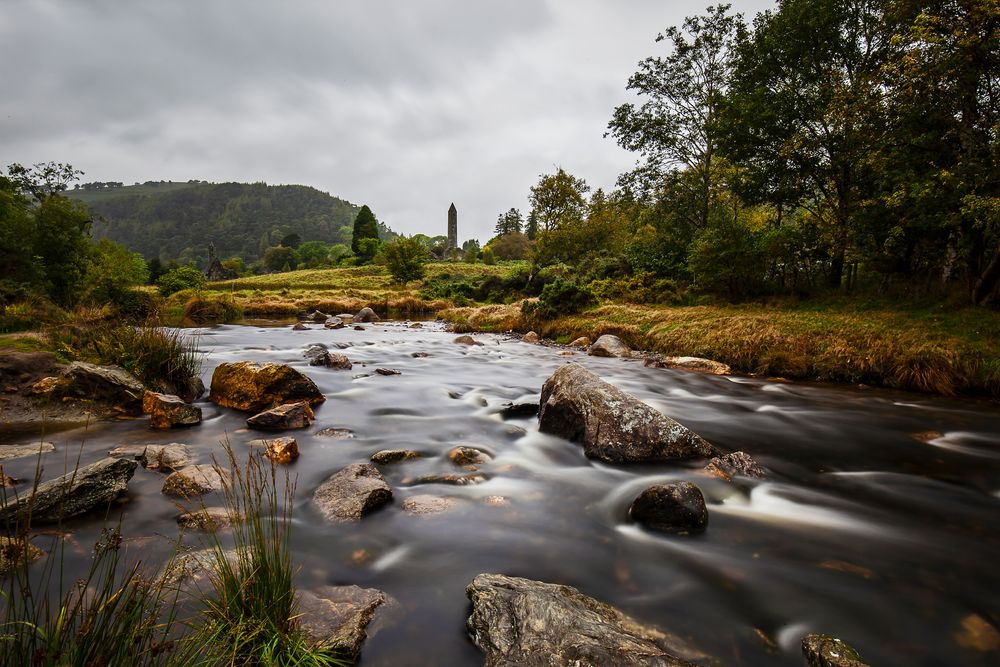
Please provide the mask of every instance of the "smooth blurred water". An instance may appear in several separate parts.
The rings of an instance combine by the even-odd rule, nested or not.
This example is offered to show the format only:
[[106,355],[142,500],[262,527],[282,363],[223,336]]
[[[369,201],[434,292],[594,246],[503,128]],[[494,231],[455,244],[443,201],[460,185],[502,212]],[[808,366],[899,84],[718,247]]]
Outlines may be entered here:
[[[569,585],[684,638],[725,665],[803,665],[798,643],[806,632],[826,632],[850,642],[874,665],[996,665],[1000,656],[970,647],[962,622],[974,615],[996,624],[999,618],[1000,409],[992,403],[646,368],[638,361],[558,355],[559,350],[489,335],[476,335],[484,346],[457,346],[439,324],[412,329],[402,322],[336,330],[291,331],[288,326],[225,326],[187,331],[206,354],[205,382],[220,362],[250,360],[289,363],[311,376],[327,397],[310,429],[294,432],[303,456],[290,468],[296,483],[292,549],[300,586],[351,584],[381,588],[400,602],[392,621],[369,638],[362,655],[364,665],[482,665],[482,656],[464,634],[469,608],[464,589],[479,572],[496,572]],[[498,413],[505,402],[537,401],[541,385],[559,364],[577,362],[696,431],[724,450],[746,450],[771,472],[768,480],[729,483],[703,475],[694,465],[613,466],[585,459],[581,446],[538,432],[536,418],[503,421]],[[45,459],[46,478],[77,459],[86,464],[121,444],[187,442],[208,463],[227,440],[238,452],[261,434],[245,431],[245,415],[201,400],[206,421],[190,430],[151,431],[144,420],[104,423],[51,436],[58,450]],[[396,497],[394,503],[354,525],[329,525],[311,505],[312,491],[335,471],[385,448],[412,448],[426,455],[422,459],[381,467]],[[699,484],[709,501],[710,528],[700,537],[673,537],[649,532],[627,521],[629,502],[649,484],[682,478]],[[154,562],[164,558],[177,534],[175,503],[161,494],[162,476],[139,468],[121,505],[132,554]],[[479,468],[490,480],[475,486],[403,485],[407,477],[458,471],[445,454],[456,445],[478,446],[496,457]],[[351,372],[309,367],[301,354],[309,343],[323,343],[344,353],[356,364]],[[421,493],[453,497],[460,503],[444,514],[416,517],[401,510],[402,500]],[[100,517],[88,517],[67,526],[82,555],[98,532]],[[7,474],[30,477],[35,462],[5,463]],[[315,433],[329,427],[352,429],[354,439],[330,439]],[[399,376],[377,376],[375,367],[398,368]],[[503,495],[510,503],[499,507],[484,499]]]

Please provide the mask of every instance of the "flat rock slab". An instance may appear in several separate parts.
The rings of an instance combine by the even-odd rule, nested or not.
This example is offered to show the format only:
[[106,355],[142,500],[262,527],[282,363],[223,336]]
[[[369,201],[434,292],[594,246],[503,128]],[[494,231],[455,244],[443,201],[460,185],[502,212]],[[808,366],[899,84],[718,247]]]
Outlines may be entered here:
[[485,666],[492,667],[515,665],[546,667],[608,666],[623,667],[695,667],[692,663],[674,654],[671,639],[667,634],[637,621],[609,605],[587,596],[575,588],[495,574],[480,574],[466,589],[474,608],[466,624],[472,640],[485,654]]
[[628,358],[632,356],[632,350],[622,341],[616,336],[610,334],[606,334],[599,337],[588,349],[588,355],[602,357],[611,357]]
[[559,368],[543,385],[540,402],[539,431],[583,443],[586,456],[614,463],[661,462],[710,457],[719,454],[714,446],[682,425],[614,386],[577,364],[568,364]]
[[404,486],[416,486],[428,484],[442,484],[456,486],[467,486],[479,484],[488,481],[488,476],[478,473],[461,474],[459,473],[437,473],[414,477],[407,477],[400,482]]
[[657,356],[648,358],[644,362],[644,366],[656,368],[674,368],[718,375],[728,375],[732,373],[731,368],[726,364],[716,361],[698,357],[678,356]]
[[413,459],[421,458],[422,455],[418,452],[412,450],[398,449],[392,450],[381,450],[371,456],[371,462],[378,464],[391,464]]
[[222,475],[225,471],[221,472],[213,465],[202,464],[185,467],[168,475],[163,484],[162,491],[165,495],[184,498],[191,498],[222,490],[224,483]]
[[314,415],[307,401],[295,403],[284,404],[257,414],[247,419],[247,427],[251,429],[269,431],[306,428],[311,425]]
[[32,443],[0,446],[0,461],[10,460],[27,457],[35,457],[55,450],[53,443],[47,442],[41,442],[37,443]]
[[326,398],[311,379],[286,364],[240,361],[242,362],[220,364],[213,373],[209,400],[221,406],[244,411],[262,411],[282,404],[304,401],[312,405],[324,402]]
[[296,600],[300,615],[298,620],[300,629],[310,643],[331,651],[353,663],[358,659],[363,643],[367,636],[366,629],[380,608],[392,599],[378,589],[366,589],[352,585],[348,586],[327,586],[312,590],[296,591]]
[[868,663],[864,662],[856,650],[841,640],[830,636],[817,634],[811,634],[804,637],[802,641],[802,650],[809,667],[869,667]]
[[324,428],[315,433],[316,436],[338,439],[354,439],[354,433],[350,429],[342,428]]
[[422,494],[409,497],[401,503],[402,509],[406,512],[412,515],[422,516],[438,514],[446,512],[459,504],[460,500],[456,498]]
[[55,398],[72,398],[94,402],[107,406],[117,412],[131,416],[139,416],[143,414],[142,403],[146,389],[138,379],[120,367],[114,366],[103,366],[82,362],[74,362],[67,366],[56,378],[45,378],[37,383],[33,389],[37,393],[46,394]]
[[31,523],[49,523],[72,517],[106,505],[126,491],[138,463],[133,460],[107,457],[52,480],[39,484],[33,493],[26,493],[0,506],[0,524],[6,521],[10,525],[25,517],[30,510]]
[[109,451],[108,455],[114,457],[127,457],[136,459],[145,469],[168,473],[176,471],[186,467],[191,464],[193,456],[191,449],[186,444],[172,443],[167,445],[133,445],[121,446]]
[[392,500],[392,491],[382,475],[374,465],[369,463],[349,465],[330,477],[314,491],[313,501],[325,518],[334,522],[345,522],[358,521],[366,515]]

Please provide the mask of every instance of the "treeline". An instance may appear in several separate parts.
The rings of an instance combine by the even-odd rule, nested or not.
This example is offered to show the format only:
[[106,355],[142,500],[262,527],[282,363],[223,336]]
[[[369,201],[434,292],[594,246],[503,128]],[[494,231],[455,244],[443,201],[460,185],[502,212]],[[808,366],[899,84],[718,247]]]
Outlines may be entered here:
[[563,169],[542,177],[531,190],[527,217],[514,208],[499,216],[496,238],[486,246],[504,257],[531,256],[539,267],[566,264],[587,280],[618,279],[640,284],[666,279],[733,298],[772,294],[810,294],[825,290],[944,295],[953,294],[980,304],[997,303],[1000,278],[1000,10],[995,0],[782,0],[748,24],[727,5],[715,6],[656,37],[666,53],[644,59],[626,85],[640,100],[614,109],[607,133],[639,158],[635,170],[622,175],[614,192],[595,191]]
[[166,184],[175,187],[155,189],[144,186],[105,188],[96,193],[73,189],[68,195],[88,203],[94,221],[92,230],[95,238],[107,238],[140,253],[149,260],[207,266],[209,243],[214,243],[218,255],[223,258],[238,258],[247,264],[261,261],[269,248],[281,245],[282,240],[294,234],[302,243],[351,244],[353,221],[359,210],[357,206],[310,187],[295,185],[272,186],[262,183],[245,184],[239,183],[210,184],[195,181],[184,184]]

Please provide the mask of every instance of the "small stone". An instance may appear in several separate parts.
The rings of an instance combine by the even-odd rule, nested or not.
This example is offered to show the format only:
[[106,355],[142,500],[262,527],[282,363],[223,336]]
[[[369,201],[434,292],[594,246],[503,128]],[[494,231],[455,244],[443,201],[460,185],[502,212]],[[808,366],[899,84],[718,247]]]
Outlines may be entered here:
[[415,322],[411,324],[410,323],[410,328],[413,329],[418,329],[423,328],[423,324],[419,322]]
[[0,488],[14,488],[19,484],[23,482],[23,480],[16,479],[7,475],[3,473],[2,468],[0,468]]
[[264,456],[278,464],[286,464],[296,460],[299,456],[299,450],[296,439],[288,436],[270,439],[262,439],[250,441],[247,445],[258,447],[264,448]]
[[961,622],[962,630],[954,634],[954,638],[960,646],[982,652],[993,652],[1000,651],[1000,633],[995,626],[986,621],[979,614],[972,614],[965,617]]
[[427,352],[413,352],[412,354],[411,352],[411,357],[416,358],[426,358],[430,356]]
[[412,450],[398,449],[392,450],[382,450],[372,455],[370,460],[374,463],[383,465],[396,463],[421,457],[420,453]]
[[354,317],[354,315],[349,313],[342,313],[335,316],[340,319],[346,324],[352,324]]
[[540,407],[539,403],[508,403],[503,406],[499,413],[503,419],[534,417],[538,415]]
[[462,466],[477,465],[485,463],[492,459],[492,456],[488,453],[473,447],[465,446],[459,446],[452,449],[447,453],[448,457],[455,465]]
[[331,476],[317,488],[313,495],[313,501],[325,518],[334,522],[358,521],[371,512],[392,501],[392,491],[381,474],[375,466],[370,464],[351,464]]
[[442,474],[432,474],[416,477],[409,477],[402,480],[401,484],[404,486],[414,486],[428,484],[443,484],[461,486],[473,485],[483,483],[489,479],[484,475],[479,473],[470,474],[448,473]]
[[461,335],[454,339],[454,343],[456,344],[472,346],[481,346],[484,344],[467,335]]
[[703,470],[712,475],[728,481],[735,476],[741,476],[760,479],[767,477],[766,470],[761,467],[751,456],[742,451],[738,451],[712,458]]
[[345,326],[344,322],[340,318],[336,317],[329,317],[324,323],[324,328],[334,330],[344,328]]
[[656,368],[675,368],[700,372],[718,375],[727,375],[732,373],[731,368],[727,365],[716,361],[698,357],[686,357],[656,356],[644,359],[644,366]]
[[856,650],[841,640],[827,635],[809,634],[802,639],[802,651],[810,667],[868,667]]
[[292,330],[297,331],[310,330],[310,328],[302,323],[300,322],[292,326]]
[[651,486],[642,492],[633,502],[629,510],[630,516],[636,521],[653,530],[680,535],[699,533],[704,531],[708,523],[708,514],[703,495],[700,489],[691,482],[678,482],[669,484]]
[[370,307],[364,307],[357,314],[353,316],[353,322],[370,323],[378,322],[380,318]]
[[357,549],[351,553],[351,563],[359,566],[369,564],[375,560],[375,554],[370,551],[371,550],[361,548],[363,549]]
[[375,373],[385,376],[402,375],[401,371],[395,369],[379,367],[375,369]]
[[345,355],[338,353],[333,353],[329,352],[325,345],[315,344],[308,347],[302,355],[309,359],[310,366],[323,366],[334,369],[341,370],[350,370],[353,365]]
[[247,419],[247,428],[270,431],[305,428],[311,425],[314,415],[308,403],[304,402],[298,402],[281,405],[253,416]]
[[457,504],[458,500],[453,498],[429,495],[418,495],[410,497],[403,501],[402,505],[402,509],[408,513],[414,515],[428,515],[446,512]]
[[591,346],[591,341],[589,337],[584,336],[574,339],[569,345],[570,347],[585,348]]
[[609,334],[605,334],[598,338],[588,349],[588,355],[602,357],[612,357],[627,358],[632,356],[632,352],[630,348],[616,336]]
[[229,475],[226,471],[221,472],[212,465],[193,465],[174,472],[167,476],[162,487],[162,493],[166,495],[184,498],[191,498],[222,490],[224,485],[223,473]]
[[183,529],[209,533],[230,526],[233,522],[229,513],[226,509],[218,507],[206,507],[190,512],[184,512],[177,517],[177,523]]
[[540,339],[539,335],[534,331],[530,331],[522,337],[522,341],[526,343],[537,344]]
[[316,436],[333,438],[334,439],[354,439],[354,433],[350,429],[342,428],[324,428],[315,433]]
[[503,496],[497,495],[489,495],[491,496],[486,496],[483,500],[484,503],[490,506],[497,507],[508,507],[511,503],[509,499]]
[[316,309],[314,312],[307,315],[307,319],[317,323],[323,323],[331,316]]
[[366,328],[360,325],[355,325],[353,328],[354,330],[359,331],[364,331],[367,329]]

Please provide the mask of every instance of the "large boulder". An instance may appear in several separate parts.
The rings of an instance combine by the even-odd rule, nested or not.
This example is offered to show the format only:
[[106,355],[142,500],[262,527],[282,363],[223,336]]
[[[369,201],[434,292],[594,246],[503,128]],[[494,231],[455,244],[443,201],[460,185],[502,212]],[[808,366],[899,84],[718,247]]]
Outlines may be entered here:
[[369,307],[363,307],[353,318],[353,322],[368,323],[378,322],[380,319],[378,315]]
[[466,590],[474,608],[466,624],[473,642],[485,653],[485,666],[492,667],[512,665],[545,667],[589,665],[678,667],[694,667],[692,663],[680,657],[674,641],[666,633],[637,621],[611,606],[585,595],[575,588],[496,574],[479,574]]
[[202,421],[202,411],[200,407],[189,404],[178,396],[147,391],[144,396],[143,403],[143,411],[150,413],[150,426],[155,429],[167,429],[178,426],[185,426],[196,425]]
[[357,661],[364,641],[367,636],[366,629],[380,608],[391,600],[384,592],[376,589],[364,589],[354,585],[346,586],[326,586],[313,590],[296,591],[296,601],[299,612],[298,621],[300,630],[310,643],[346,659],[352,664]]
[[33,493],[22,494],[17,498],[8,498],[6,503],[0,504],[0,525],[12,525],[29,513],[32,523],[51,523],[75,516],[106,505],[126,491],[138,463],[133,460],[108,457],[52,480],[39,484]]
[[287,403],[306,400],[311,406],[324,402],[325,397],[312,380],[300,372],[285,364],[243,361],[232,363],[222,363],[215,370],[212,378],[209,400],[219,405],[245,411],[259,411]]
[[856,650],[841,640],[830,636],[817,634],[809,634],[802,639],[802,650],[809,667],[870,667],[863,660]]
[[281,405],[257,414],[246,420],[248,428],[259,430],[274,431],[305,428],[311,425],[314,415],[307,401]]
[[392,500],[392,490],[376,467],[370,463],[362,464],[358,463],[349,465],[330,477],[315,490],[313,500],[320,511],[328,520],[336,522],[358,521],[366,515]]
[[68,366],[54,379],[45,379],[36,384],[38,393],[44,393],[56,398],[71,398],[96,402],[108,406],[114,411],[131,416],[143,415],[142,406],[145,387],[137,378],[118,366],[101,366],[83,362],[73,362]]
[[606,334],[599,337],[588,349],[588,355],[592,356],[607,357],[614,357],[627,358],[632,356],[632,350],[622,341],[616,336],[610,334]]
[[629,514],[633,519],[651,529],[656,531],[683,535],[703,532],[708,525],[708,513],[702,492],[696,485],[690,482],[683,481],[675,483],[651,486],[643,491],[631,504]]
[[577,364],[568,364],[558,369],[543,385],[540,401],[539,422],[540,431],[583,443],[587,456],[614,463],[670,461],[714,456],[718,453],[714,446],[682,425],[614,386]]

